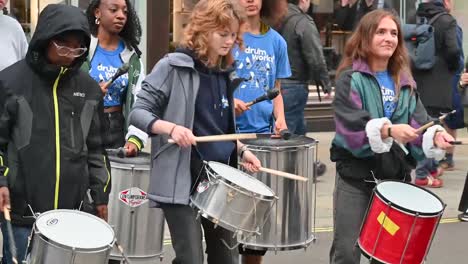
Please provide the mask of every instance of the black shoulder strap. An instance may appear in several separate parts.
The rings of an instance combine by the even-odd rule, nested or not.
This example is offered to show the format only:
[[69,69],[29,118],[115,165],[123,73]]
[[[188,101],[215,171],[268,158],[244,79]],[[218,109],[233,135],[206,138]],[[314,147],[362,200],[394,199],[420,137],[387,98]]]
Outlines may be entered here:
[[428,22],[429,25],[431,25],[439,18],[444,15],[450,15],[446,12],[443,12],[439,13],[432,17]]

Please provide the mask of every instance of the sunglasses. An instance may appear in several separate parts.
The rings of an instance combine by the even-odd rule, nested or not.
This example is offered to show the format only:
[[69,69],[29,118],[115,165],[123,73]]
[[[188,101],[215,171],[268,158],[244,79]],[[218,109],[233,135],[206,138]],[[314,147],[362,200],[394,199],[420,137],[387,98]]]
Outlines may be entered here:
[[58,45],[55,41],[52,41],[52,42],[55,46],[57,50],[57,54],[60,56],[67,57],[72,57],[76,58],[82,56],[87,50],[87,48],[86,47],[80,48],[72,48],[65,46]]

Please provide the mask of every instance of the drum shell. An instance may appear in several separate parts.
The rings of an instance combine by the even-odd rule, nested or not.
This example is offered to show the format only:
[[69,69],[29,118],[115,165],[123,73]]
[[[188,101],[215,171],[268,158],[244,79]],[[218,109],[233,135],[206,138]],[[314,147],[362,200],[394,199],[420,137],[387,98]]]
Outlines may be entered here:
[[238,239],[247,248],[263,250],[290,250],[302,248],[306,248],[314,239],[313,228],[313,219],[315,207],[314,202],[315,193],[314,188],[314,162],[316,159],[316,142],[311,138],[309,143],[301,145],[280,147],[252,145],[246,142],[248,149],[252,151],[261,162],[262,166],[269,168],[300,175],[309,178],[306,182],[293,180],[262,172],[256,173],[254,176],[272,189],[279,198],[268,219],[265,224],[260,230],[261,235],[249,237],[245,236]]
[[[150,208],[147,198],[139,205],[131,206],[120,199],[123,191],[132,189],[134,194],[135,190],[143,191],[146,194],[149,185],[150,171],[150,158],[148,153],[143,153],[139,158],[140,162],[132,162],[132,158],[119,159],[115,157],[110,157],[111,164],[112,186],[112,190],[109,199],[109,224],[114,228],[117,240],[132,263],[154,263],[155,259],[162,258],[164,237],[164,215],[162,210],[158,208]],[[115,247],[111,253],[111,259],[123,259],[121,254]],[[143,163],[140,159],[144,159]]]
[[[104,245],[100,247],[82,249],[84,248],[79,248],[63,245],[48,238],[40,232],[36,224],[33,227],[33,232],[30,247],[30,252],[28,255],[26,263],[31,264],[56,263],[79,264],[98,264],[107,263],[114,243],[114,238],[109,245]],[[67,210],[59,210],[62,211],[69,211],[78,214],[87,214],[79,211]]]
[[262,196],[251,192],[241,187],[236,185],[217,175],[212,172],[207,172],[211,175],[208,185],[200,191],[200,187],[191,195],[191,204],[198,209],[201,215],[216,224],[234,232],[240,232],[249,234],[258,231],[258,227],[262,224],[269,213],[276,200],[275,196]]
[[[400,263],[419,264],[424,262],[443,211],[436,213],[416,216],[415,212],[396,207],[398,205],[392,205],[379,193],[377,189],[374,189],[373,197],[370,204],[366,217],[364,220],[358,240],[358,244],[363,254],[376,260],[382,263]],[[383,227],[382,223],[386,223],[388,221],[398,226],[398,230],[393,234]],[[403,259],[400,258],[404,255]]]

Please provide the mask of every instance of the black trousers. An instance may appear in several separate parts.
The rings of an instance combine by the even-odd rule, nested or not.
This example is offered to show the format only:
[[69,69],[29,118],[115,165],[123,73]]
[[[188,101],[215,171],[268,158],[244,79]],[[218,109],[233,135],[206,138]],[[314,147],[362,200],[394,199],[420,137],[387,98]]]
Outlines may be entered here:
[[107,149],[116,149],[125,145],[125,133],[124,135],[125,127],[124,129],[125,123],[125,119],[122,112],[113,112],[111,113],[104,113],[105,119],[104,117],[104,121],[103,128],[105,133],[104,142],[104,147]]
[[464,187],[458,210],[461,212],[468,212],[468,172],[466,178]]

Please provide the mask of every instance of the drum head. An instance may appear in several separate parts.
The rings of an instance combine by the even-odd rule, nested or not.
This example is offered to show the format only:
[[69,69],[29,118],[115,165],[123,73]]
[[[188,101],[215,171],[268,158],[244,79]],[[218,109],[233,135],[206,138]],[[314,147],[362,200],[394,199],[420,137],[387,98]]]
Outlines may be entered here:
[[216,174],[225,179],[249,191],[265,196],[274,196],[274,192],[270,188],[260,181],[249,175],[239,170],[228,165],[223,164],[218,162],[214,162],[210,161],[208,165]]
[[286,140],[279,138],[271,138],[272,134],[257,134],[257,138],[255,139],[241,140],[241,142],[250,146],[269,147],[299,147],[307,145],[314,145],[317,143],[314,139],[301,135],[292,135],[290,139]]
[[41,214],[36,220],[35,225],[40,234],[53,241],[62,245],[74,248],[89,249],[94,249],[104,247],[112,244],[114,240],[114,231],[108,224],[101,219],[88,213],[72,210],[53,210]]
[[137,157],[129,157],[121,158],[117,156],[113,155],[108,155],[109,160],[112,162],[123,164],[138,165],[149,165],[150,163],[150,154],[145,152],[140,152]]
[[443,210],[444,206],[440,199],[434,194],[424,189],[411,184],[394,181],[386,181],[381,183],[376,186],[377,192],[386,200],[392,203],[401,208],[406,209],[412,212],[416,212],[424,214],[437,214]]

